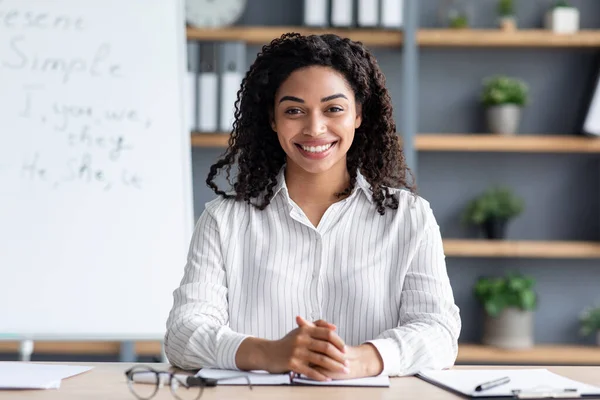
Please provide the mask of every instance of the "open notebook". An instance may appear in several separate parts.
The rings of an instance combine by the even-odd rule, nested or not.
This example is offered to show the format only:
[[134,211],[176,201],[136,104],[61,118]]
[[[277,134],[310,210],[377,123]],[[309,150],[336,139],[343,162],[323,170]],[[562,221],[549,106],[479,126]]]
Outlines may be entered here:
[[376,387],[390,387],[389,377],[385,375],[381,375],[374,377],[343,380],[335,380],[328,382],[321,382],[306,378],[297,377],[292,379],[289,374],[270,374],[265,371],[254,371],[250,372],[203,368],[196,375],[204,378],[219,379],[218,385],[245,385],[249,384],[245,377],[248,377],[252,385],[307,385],[330,386]]
[[[428,371],[421,371],[417,376],[428,382],[455,393],[472,398],[525,398],[529,399],[552,398],[573,399],[580,398],[600,398],[600,388],[573,380],[551,372],[546,369],[498,369],[476,370],[456,369],[454,370]],[[496,380],[508,376],[509,382],[496,387],[477,392],[475,388],[482,383]]]

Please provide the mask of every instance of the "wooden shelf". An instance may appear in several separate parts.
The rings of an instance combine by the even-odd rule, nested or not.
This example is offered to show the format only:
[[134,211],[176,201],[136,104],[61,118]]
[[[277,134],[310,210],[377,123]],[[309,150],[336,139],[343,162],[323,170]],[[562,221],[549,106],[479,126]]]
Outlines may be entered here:
[[459,348],[457,363],[464,364],[498,363],[507,364],[526,364],[549,365],[553,364],[564,365],[600,365],[600,346],[553,345],[539,345],[530,349],[518,350],[504,350],[481,345],[461,344]]
[[506,32],[496,29],[425,29],[419,31],[417,35],[420,46],[443,47],[515,47],[519,48],[534,47],[549,47],[553,48],[568,47],[600,47],[600,30],[584,30],[574,34],[563,35],[553,33],[547,30],[518,30],[514,32]]
[[[526,135],[506,136],[483,134],[420,134],[415,139],[416,150],[424,151],[484,152],[522,152],[545,153],[600,153],[600,138],[592,138],[580,136],[558,136]],[[192,135],[191,142],[194,147],[220,148],[228,145],[229,133],[214,133],[208,134],[200,133]]]
[[511,258],[550,258],[587,259],[600,258],[600,242],[534,241],[478,240],[444,239],[444,249],[446,256],[452,257]]
[[[547,30],[518,30],[514,32],[505,32],[498,29],[422,29],[417,32],[417,41],[420,46],[433,47],[514,47],[520,48],[531,47],[600,47],[600,30],[584,30],[574,34],[563,35],[555,34]],[[208,29],[187,28],[187,37],[191,40],[218,41],[244,41],[249,44],[258,45],[263,45],[287,32],[298,32],[304,34],[311,34],[334,33],[340,36],[363,42],[366,46],[383,47],[401,47],[403,39],[403,32],[396,30],[374,29],[356,29],[314,28],[295,26],[264,27],[260,26],[235,26],[233,27]]]
[[187,38],[191,40],[216,41],[243,41],[252,45],[262,45],[270,43],[274,39],[280,37],[283,33],[296,32],[305,35],[315,34],[332,33],[342,37],[347,37],[355,41],[359,41],[368,46],[387,47],[400,47],[402,43],[402,32],[398,30],[374,29],[347,29],[325,28],[314,28],[295,26],[279,27],[261,26],[235,26],[233,27],[209,29],[187,28]]
[[[460,344],[457,362],[462,364],[479,363],[507,363],[530,364],[561,364],[600,365],[600,346],[550,345],[541,345],[525,350],[504,350],[481,345],[465,344]],[[61,354],[118,355],[120,347],[120,342],[68,342],[64,341],[42,342],[35,341],[34,354]],[[149,341],[147,342],[136,342],[135,346],[136,354],[144,356],[159,356],[161,352],[161,343],[157,341]],[[18,353],[19,342],[0,342],[0,353]]]
[[[120,348],[120,342],[88,341],[35,341],[34,346],[34,354],[90,354],[94,355],[119,354]],[[162,352],[162,346],[160,341],[140,341],[135,343],[135,350],[137,354],[146,356],[153,355],[160,355]],[[0,341],[0,353],[19,353],[19,342],[9,341]]]
[[415,138],[415,148],[421,151],[448,151],[471,152],[522,152],[545,153],[600,153],[600,138],[595,138],[582,136],[534,135],[524,135],[506,136],[487,134],[421,134]]
[[219,148],[224,148],[228,146],[228,141],[230,136],[229,133],[196,133],[191,135],[191,145],[194,147]]

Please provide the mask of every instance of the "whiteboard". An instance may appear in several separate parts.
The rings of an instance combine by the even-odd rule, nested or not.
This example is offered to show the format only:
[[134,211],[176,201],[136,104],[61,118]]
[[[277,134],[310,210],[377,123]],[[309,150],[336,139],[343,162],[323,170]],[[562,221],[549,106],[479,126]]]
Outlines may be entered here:
[[190,138],[184,113],[185,37],[182,6],[179,1],[153,0],[0,0],[0,338],[145,340],[163,338],[173,291],[180,282],[193,226],[190,162]]

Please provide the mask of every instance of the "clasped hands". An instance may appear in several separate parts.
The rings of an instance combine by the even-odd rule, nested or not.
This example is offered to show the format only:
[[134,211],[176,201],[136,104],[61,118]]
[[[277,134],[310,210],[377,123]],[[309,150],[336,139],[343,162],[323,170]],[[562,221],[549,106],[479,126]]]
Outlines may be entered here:
[[336,332],[336,326],[323,320],[319,320],[313,323],[309,322],[298,316],[296,320],[298,327],[290,332],[282,339],[265,343],[268,353],[267,370],[272,373],[281,373],[290,371],[320,381],[329,381],[333,379],[348,379],[379,375],[383,368],[383,363],[378,351],[372,344],[365,344],[358,346],[346,346],[344,342]]

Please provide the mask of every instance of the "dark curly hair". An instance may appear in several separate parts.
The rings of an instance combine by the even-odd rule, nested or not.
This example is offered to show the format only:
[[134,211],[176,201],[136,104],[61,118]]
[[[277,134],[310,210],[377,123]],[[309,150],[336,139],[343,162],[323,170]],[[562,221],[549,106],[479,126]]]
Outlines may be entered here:
[[[274,106],[275,93],[279,87],[296,69],[312,66],[327,66],[342,74],[354,92],[356,102],[362,104],[362,123],[356,130],[353,142],[347,153],[347,167],[350,177],[349,187],[336,195],[341,198],[351,193],[355,186],[358,169],[371,186],[372,196],[380,215],[384,215],[386,207],[398,209],[398,198],[390,193],[389,188],[403,188],[415,193],[414,178],[407,167],[393,118],[391,98],[385,86],[385,78],[372,54],[360,43],[331,34],[303,36],[297,33],[287,33],[263,47],[242,82],[235,105],[235,119],[227,150],[217,162],[211,166],[206,183],[217,195],[244,201],[262,210],[270,204],[277,181],[277,175],[287,158],[270,123],[270,112]],[[232,195],[219,189],[213,181],[222,169],[226,170],[227,182],[235,189]],[[231,166],[237,163],[236,183],[231,182]]]

